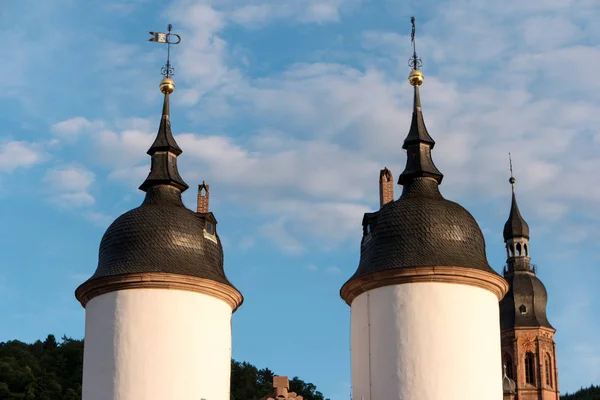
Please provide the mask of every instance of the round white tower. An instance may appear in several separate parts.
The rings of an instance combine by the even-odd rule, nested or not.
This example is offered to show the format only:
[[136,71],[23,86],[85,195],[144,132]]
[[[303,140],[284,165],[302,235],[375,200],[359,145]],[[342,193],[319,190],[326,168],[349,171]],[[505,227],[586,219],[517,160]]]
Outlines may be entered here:
[[122,215],[110,226],[104,235],[100,246],[98,266],[94,275],[76,290],[76,296],[86,310],[83,380],[83,400],[163,400],[167,399],[190,400],[230,400],[231,344],[231,315],[243,301],[241,294],[227,279],[223,270],[223,251],[216,229],[216,219],[207,209],[197,213],[187,209],[182,203],[181,194],[188,187],[177,171],[177,158],[182,152],[172,136],[169,115],[169,96],[174,90],[173,80],[166,78],[161,83],[161,90],[164,94],[164,105],[157,137],[148,152],[152,159],[150,173],[140,189],[147,193],[142,205]]
[[507,282],[488,265],[482,232],[473,217],[461,206],[443,198],[438,188],[443,176],[432,161],[431,151],[435,143],[427,131],[422,115],[419,91],[424,76],[418,69],[420,62],[415,53],[412,60],[413,70],[408,78],[414,88],[414,107],[411,126],[403,147],[407,152],[407,164],[399,179],[404,191],[399,199],[384,204],[378,212],[364,214],[360,263],[357,271],[341,289],[341,296],[351,307],[351,347],[353,400],[483,400],[501,400],[503,396],[500,345],[499,302],[508,289]]

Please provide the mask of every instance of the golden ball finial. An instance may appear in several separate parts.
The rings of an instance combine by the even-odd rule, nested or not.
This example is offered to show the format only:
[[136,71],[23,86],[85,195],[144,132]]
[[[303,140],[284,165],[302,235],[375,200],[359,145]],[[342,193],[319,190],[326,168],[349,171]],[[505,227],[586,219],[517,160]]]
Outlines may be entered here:
[[160,91],[164,94],[169,94],[173,92],[175,88],[175,85],[173,80],[165,77],[160,83]]
[[424,77],[422,72],[417,69],[413,69],[409,75],[408,79],[409,81],[412,86],[419,86],[423,83]]

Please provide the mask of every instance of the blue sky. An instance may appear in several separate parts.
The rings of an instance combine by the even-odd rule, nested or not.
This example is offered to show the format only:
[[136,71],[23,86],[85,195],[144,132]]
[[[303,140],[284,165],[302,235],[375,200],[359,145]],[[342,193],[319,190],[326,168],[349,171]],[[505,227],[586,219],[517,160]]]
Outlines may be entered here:
[[0,200],[3,210],[0,227],[0,339],[32,341],[50,334],[83,337],[84,311],[74,298],[74,289],[95,270],[99,240],[113,218],[141,203],[144,194],[137,189],[150,167],[146,152],[158,128],[161,99],[158,86],[166,48],[147,42],[149,30],[164,30],[169,22],[184,40],[172,50],[177,88],[171,102],[173,129],[181,149],[180,172],[191,188],[183,196],[189,208],[195,207],[195,186],[205,179],[211,186],[211,207],[218,219],[228,277],[245,295],[245,303],[233,317],[233,357],[313,382],[332,400],[350,397],[349,310],[337,292],[358,265],[362,213],[378,208],[378,173],[386,165],[397,178],[406,160],[401,144],[409,128],[412,93],[407,81],[411,15],[417,16],[417,47],[424,64],[423,108],[429,131],[437,143],[432,156],[445,176],[441,191],[446,197],[462,204],[475,216],[485,234],[489,263],[499,272],[505,260],[501,230],[509,212],[508,151],[512,152],[520,207],[531,228],[531,256],[549,293],[548,318],[558,330],[556,337],[561,392],[600,382],[599,301],[600,220],[600,133],[600,82],[598,78],[600,26],[596,22],[600,9],[597,0],[479,0],[376,0],[202,0],[150,1],[7,0],[0,7],[0,33],[3,38],[0,150]]

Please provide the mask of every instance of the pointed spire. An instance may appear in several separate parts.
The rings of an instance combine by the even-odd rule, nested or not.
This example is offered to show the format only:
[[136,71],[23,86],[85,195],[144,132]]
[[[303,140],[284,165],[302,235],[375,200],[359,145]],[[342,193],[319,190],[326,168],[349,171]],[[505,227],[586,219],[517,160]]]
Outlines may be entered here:
[[411,17],[412,28],[411,40],[413,45],[413,55],[409,61],[412,70],[408,78],[410,83],[414,88],[413,114],[409,132],[402,146],[407,152],[407,161],[405,169],[400,176],[398,182],[401,186],[411,182],[414,178],[427,177],[435,179],[439,185],[443,178],[443,174],[438,170],[433,161],[431,155],[431,150],[434,146],[435,142],[431,137],[426,129],[421,106],[419,87],[423,82],[424,78],[422,72],[418,69],[422,64],[420,58],[417,56],[414,38],[415,32],[415,18]]
[[529,228],[527,223],[521,215],[517,204],[514,185],[516,181],[513,175],[512,164],[512,160],[509,152],[509,159],[511,176],[509,180],[512,190],[512,198],[511,207],[508,219],[504,227],[503,234],[505,242],[511,239],[522,237],[529,239]]
[[164,96],[163,108],[162,115],[157,135],[155,141],[147,152],[151,157],[151,168],[148,176],[139,188],[141,190],[146,191],[150,188],[157,185],[169,185],[177,188],[182,192],[186,190],[188,186],[179,175],[177,165],[177,158],[182,152],[175,140],[171,131],[170,118],[169,95],[174,91],[175,85],[171,78],[164,78],[161,82],[160,89]]

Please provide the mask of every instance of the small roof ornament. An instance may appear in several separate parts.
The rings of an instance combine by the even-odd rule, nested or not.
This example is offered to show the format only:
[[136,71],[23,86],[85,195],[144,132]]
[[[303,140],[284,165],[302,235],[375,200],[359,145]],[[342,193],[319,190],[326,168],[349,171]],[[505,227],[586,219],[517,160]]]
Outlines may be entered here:
[[413,53],[408,63],[412,69],[409,75],[408,79],[414,90],[413,111],[411,124],[408,135],[405,139],[402,148],[407,151],[407,162],[405,170],[401,173],[398,179],[398,184],[403,185],[407,184],[416,178],[423,177],[427,177],[435,179],[439,185],[443,179],[443,175],[436,167],[431,157],[431,150],[435,146],[435,142],[428,133],[423,116],[420,96],[419,87],[423,82],[423,74],[419,69],[422,65],[422,61],[417,55],[416,51],[415,38],[416,29],[415,18],[412,16],[410,20],[412,25],[411,38]]
[[423,83],[424,77],[422,73],[419,69],[422,65],[422,60],[417,56],[416,49],[415,37],[416,31],[415,17],[413,16],[410,20],[412,25],[411,38],[411,42],[413,49],[413,54],[409,60],[409,65],[412,69],[409,75],[408,80],[412,86],[419,86]]
[[160,90],[164,95],[163,109],[160,123],[157,135],[155,140],[147,152],[152,158],[151,166],[149,175],[139,188],[144,191],[156,185],[169,185],[177,188],[182,192],[186,190],[188,186],[179,174],[177,166],[177,157],[183,152],[176,142],[171,130],[169,95],[175,90],[175,85],[171,77],[174,73],[174,69],[171,64],[170,59],[170,46],[181,43],[181,35],[171,33],[172,25],[168,24],[168,33],[156,32],[148,32],[153,37],[148,41],[159,43],[166,43],[168,46],[168,51],[166,64],[161,68],[161,73],[164,77],[160,83]]
[[168,25],[167,33],[150,31],[149,33],[152,37],[147,41],[159,43],[167,43],[167,60],[165,65],[161,69],[161,73],[164,77],[160,84],[160,89],[163,94],[169,94],[173,92],[175,88],[175,84],[171,78],[174,74],[174,69],[170,62],[170,57],[171,45],[175,45],[181,43],[181,36],[178,34],[171,33],[172,29],[172,24]]

